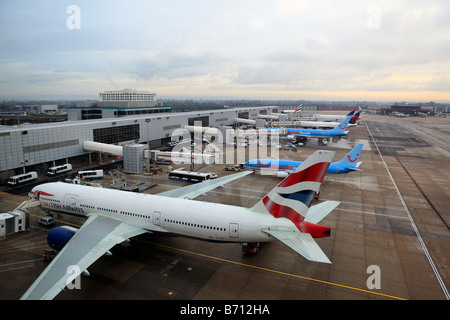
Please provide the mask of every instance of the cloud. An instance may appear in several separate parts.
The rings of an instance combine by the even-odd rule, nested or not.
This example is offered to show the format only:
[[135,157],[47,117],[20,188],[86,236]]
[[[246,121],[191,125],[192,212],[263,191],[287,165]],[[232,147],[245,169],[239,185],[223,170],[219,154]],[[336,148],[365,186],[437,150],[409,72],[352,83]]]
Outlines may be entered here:
[[191,52],[164,51],[155,55],[150,55],[141,57],[133,60],[124,72],[139,80],[144,79],[164,78],[168,79],[193,77],[221,72],[221,68],[226,60],[220,53],[207,51]]
[[[62,93],[72,91],[75,84],[81,90],[96,92],[116,87],[110,78],[123,87],[156,88],[163,92],[174,90],[182,94],[194,86],[199,93],[203,89],[206,95],[219,92],[222,86],[227,93],[263,90],[281,95],[285,92],[319,91],[387,91],[442,90],[447,86],[450,55],[450,3],[445,0],[435,0],[429,3],[417,0],[342,1],[322,0],[315,1],[275,0],[262,3],[255,0],[242,1],[232,0],[221,3],[197,0],[190,2],[175,0],[161,2],[135,1],[76,1],[81,10],[81,30],[69,30],[66,26],[66,7],[73,3],[61,1],[23,1],[19,5],[6,1],[0,2],[0,22],[3,28],[0,38],[2,49],[0,53],[0,95],[14,88],[21,92],[41,90],[50,93],[56,90]],[[89,87],[82,84],[82,77],[89,79]]]
[[311,5],[310,1],[308,0],[277,0],[276,2],[279,10],[285,15],[289,15],[296,16],[303,14],[307,12]]
[[326,50],[332,47],[332,43],[324,34],[320,33],[320,34],[311,35],[306,39],[305,43],[305,47],[310,50]]

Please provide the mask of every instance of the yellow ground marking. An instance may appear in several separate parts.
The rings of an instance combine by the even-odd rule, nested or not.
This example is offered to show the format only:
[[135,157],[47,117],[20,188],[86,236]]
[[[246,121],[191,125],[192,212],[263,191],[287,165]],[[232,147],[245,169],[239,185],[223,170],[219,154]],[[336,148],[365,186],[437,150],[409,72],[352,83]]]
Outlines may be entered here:
[[208,255],[203,254],[186,250],[165,245],[148,241],[139,240],[150,244],[162,247],[169,249],[178,251],[211,259],[228,263],[247,267],[273,273],[302,279],[334,286],[367,293],[381,296],[399,300],[407,300],[407,299],[390,295],[385,294],[367,290],[335,283],[317,279],[307,277],[275,270],[248,264],[238,262]]

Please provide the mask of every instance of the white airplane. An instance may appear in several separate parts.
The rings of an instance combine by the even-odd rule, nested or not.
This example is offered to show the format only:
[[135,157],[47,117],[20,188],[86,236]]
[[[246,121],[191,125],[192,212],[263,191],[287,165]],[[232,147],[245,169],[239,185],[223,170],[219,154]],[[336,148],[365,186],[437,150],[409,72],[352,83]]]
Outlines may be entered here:
[[[296,125],[300,127],[305,127],[314,129],[321,128],[335,128],[338,124],[339,126],[339,122],[325,121],[296,121]],[[348,124],[348,127],[358,126],[356,121],[359,119],[360,114],[362,110],[360,108],[351,118]]]
[[287,114],[294,114],[298,112],[301,112],[302,104],[300,104],[295,110],[289,109],[283,110],[282,113]]
[[[40,201],[42,207],[50,210],[89,216],[79,230],[68,227],[57,227],[51,230],[48,237],[49,244],[62,249],[29,289],[23,294],[22,299],[52,299],[72,280],[113,247],[131,237],[148,232],[178,234],[208,240],[235,242],[269,242],[278,239],[309,260],[317,262],[332,263],[312,238],[325,237],[330,236],[330,228],[316,224],[340,203],[335,201],[327,201],[310,208],[310,204],[319,188],[334,154],[330,151],[316,151],[291,174],[272,190],[253,207],[249,208],[190,200],[201,194],[251,172],[244,172],[186,187],[164,192],[158,195],[141,194],[118,190],[57,182],[43,184],[33,188],[29,195]],[[78,266],[70,273],[66,272],[69,266]]]
[[[339,122],[346,118],[349,115],[337,115],[319,114],[315,114],[311,116],[313,117],[315,121],[332,122]],[[354,118],[357,114],[359,118],[359,113],[362,111],[361,107],[360,106],[358,112],[356,112]],[[357,109],[352,109],[353,112],[357,111],[355,110]]]

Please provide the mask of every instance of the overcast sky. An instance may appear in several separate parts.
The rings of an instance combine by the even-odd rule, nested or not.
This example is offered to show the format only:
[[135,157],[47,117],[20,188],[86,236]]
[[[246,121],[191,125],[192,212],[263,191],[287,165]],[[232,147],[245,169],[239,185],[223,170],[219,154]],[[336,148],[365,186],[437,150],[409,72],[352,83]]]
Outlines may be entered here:
[[347,1],[323,0],[225,0],[103,1],[99,0],[79,1],[54,0],[18,1],[1,0],[0,5],[0,97],[70,96],[77,95],[97,99],[99,92],[121,88],[148,90],[156,93],[158,97],[283,99],[370,100],[396,100],[450,101],[450,0]]

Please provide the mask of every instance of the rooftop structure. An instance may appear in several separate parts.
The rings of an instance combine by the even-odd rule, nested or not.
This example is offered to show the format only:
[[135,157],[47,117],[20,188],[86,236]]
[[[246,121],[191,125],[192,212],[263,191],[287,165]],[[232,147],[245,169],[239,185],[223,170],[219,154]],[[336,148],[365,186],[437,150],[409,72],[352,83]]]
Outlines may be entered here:
[[75,107],[68,107],[68,120],[74,121],[79,120],[99,119],[108,118],[114,118],[131,115],[136,115],[158,113],[171,111],[171,107],[167,106],[163,106],[162,102],[156,100],[156,94],[148,91],[139,91],[131,89],[125,89],[121,90],[106,91],[99,93],[99,101],[90,101],[78,102]]
[[139,91],[131,89],[124,89],[121,90],[106,91],[99,93],[99,101],[156,101],[156,94],[148,91]]

